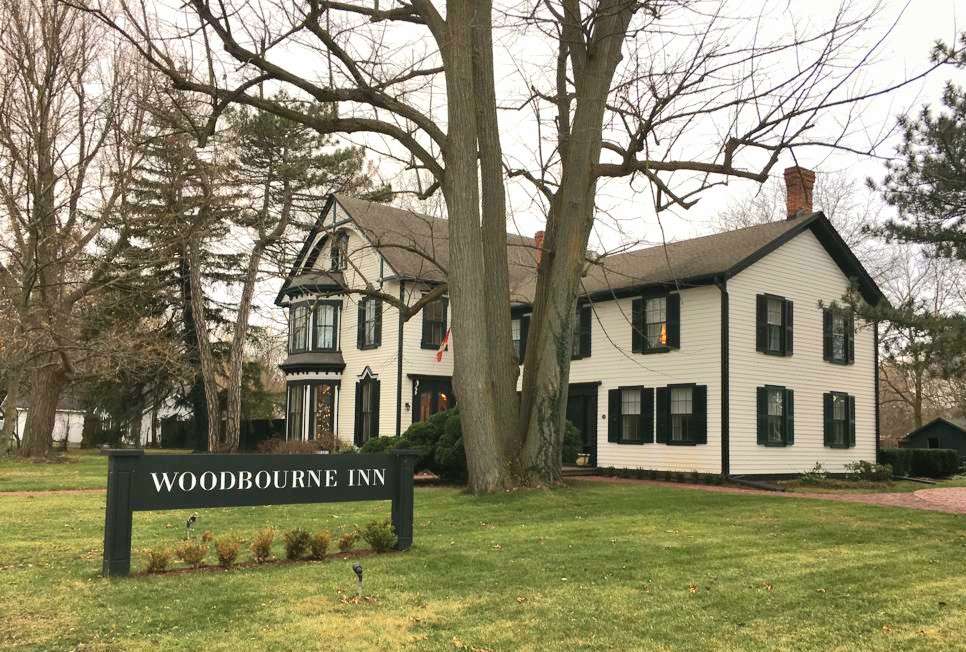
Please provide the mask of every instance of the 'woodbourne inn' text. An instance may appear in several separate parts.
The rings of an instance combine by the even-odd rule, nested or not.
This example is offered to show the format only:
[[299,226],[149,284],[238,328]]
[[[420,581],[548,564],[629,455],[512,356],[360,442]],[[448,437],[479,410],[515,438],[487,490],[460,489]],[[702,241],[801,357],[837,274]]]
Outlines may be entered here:
[[[175,491],[190,492],[197,490],[210,491],[331,488],[340,486],[339,472],[335,469],[290,469],[288,470],[235,471],[175,472],[150,472],[151,478],[158,493]],[[374,487],[385,486],[386,468],[371,468],[369,469],[348,469],[344,478],[347,487]]]

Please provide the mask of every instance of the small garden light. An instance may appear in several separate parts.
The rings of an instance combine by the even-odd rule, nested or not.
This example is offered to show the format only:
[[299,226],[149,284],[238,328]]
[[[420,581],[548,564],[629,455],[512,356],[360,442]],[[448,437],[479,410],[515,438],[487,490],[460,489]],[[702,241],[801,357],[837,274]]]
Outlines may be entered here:
[[197,513],[194,513],[187,519],[186,524],[186,539],[191,538],[192,528],[197,520]]
[[356,562],[351,566],[357,577],[357,587],[359,596],[362,596],[363,590],[363,570],[362,565]]

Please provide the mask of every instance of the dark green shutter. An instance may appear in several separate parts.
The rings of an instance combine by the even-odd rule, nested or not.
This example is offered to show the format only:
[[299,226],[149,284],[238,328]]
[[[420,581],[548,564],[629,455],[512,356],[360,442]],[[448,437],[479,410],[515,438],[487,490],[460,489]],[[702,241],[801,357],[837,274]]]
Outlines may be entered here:
[[374,346],[381,346],[382,322],[382,312],[383,310],[382,299],[378,298],[375,301],[375,321]]
[[666,387],[658,387],[656,391],[655,409],[656,415],[656,436],[655,438],[658,443],[665,443],[669,440],[670,420],[670,389]]
[[642,388],[641,393],[641,408],[642,430],[641,428],[642,440],[645,444],[654,442],[654,388]]
[[762,445],[767,444],[767,405],[768,391],[766,387],[757,387],[757,444]]
[[355,418],[354,443],[357,447],[362,445],[361,437],[362,435],[362,381],[357,381],[355,388]]
[[823,412],[824,434],[824,444],[827,448],[833,445],[833,429],[834,431],[833,417],[834,413],[833,406],[834,397],[832,393],[825,393],[823,396]]
[[756,300],[756,351],[767,352],[767,299],[765,295],[757,295]]
[[855,447],[856,427],[856,415],[855,396],[847,396],[848,420],[848,439],[847,443],[848,447]]
[[701,385],[695,385],[692,390],[692,414],[689,426],[688,440],[696,444],[707,444],[707,386]]
[[357,316],[357,348],[361,349],[365,348],[365,306],[368,299],[364,299],[358,302]]
[[618,389],[613,389],[608,391],[608,442],[620,442],[621,404],[621,391]]
[[427,312],[426,308],[430,305],[428,304],[421,310],[422,316],[421,348],[434,348],[430,339],[430,327],[429,322],[427,319]]
[[632,334],[632,352],[637,353],[641,353],[645,347],[643,331],[644,327],[643,320],[643,306],[644,302],[642,298],[637,298],[632,301],[631,308]]
[[789,356],[793,354],[793,302],[789,300],[784,300],[783,305],[783,321],[784,341],[783,354]]
[[531,317],[530,315],[525,315],[520,318],[520,361],[521,365],[525,357],[529,329],[529,325]]
[[828,361],[832,360],[832,345],[833,317],[831,309],[827,308],[823,310],[823,360]]
[[790,389],[784,389],[784,427],[785,445],[794,445],[794,392]]
[[667,319],[667,345],[672,348],[680,348],[680,294],[669,294],[666,299]]
[[592,306],[589,304],[581,306],[579,313],[580,358],[591,357],[591,339],[592,317]]
[[850,311],[846,323],[846,361],[850,364],[854,363],[854,354],[855,356],[854,347],[855,332],[854,323],[854,315]]
[[370,394],[372,405],[371,436],[376,438],[380,433],[379,419],[380,393],[380,381],[376,379],[372,379],[369,381],[371,384],[371,390]]

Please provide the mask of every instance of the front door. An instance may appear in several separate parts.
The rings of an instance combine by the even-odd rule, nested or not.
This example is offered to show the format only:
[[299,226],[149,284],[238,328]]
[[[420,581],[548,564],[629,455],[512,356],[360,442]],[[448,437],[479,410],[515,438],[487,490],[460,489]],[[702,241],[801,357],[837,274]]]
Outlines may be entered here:
[[598,383],[577,383],[569,385],[567,408],[567,418],[577,429],[581,435],[581,443],[579,452],[588,454],[590,466],[596,466],[597,438],[597,397]]
[[312,386],[312,418],[310,422],[309,438],[318,440],[326,450],[334,450],[336,446],[335,435],[335,428],[336,386],[332,383],[324,383]]
[[425,421],[434,414],[447,410],[456,406],[456,401],[452,391],[450,378],[436,377],[432,378],[420,377],[413,380],[414,385],[413,414],[413,422]]

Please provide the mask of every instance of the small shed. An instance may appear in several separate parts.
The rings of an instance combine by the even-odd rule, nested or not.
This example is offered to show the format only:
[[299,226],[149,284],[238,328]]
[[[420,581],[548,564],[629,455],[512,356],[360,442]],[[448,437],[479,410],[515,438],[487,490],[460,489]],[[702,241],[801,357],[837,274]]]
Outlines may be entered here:
[[906,448],[936,448],[957,450],[960,458],[966,458],[966,420],[960,419],[950,419],[939,417],[905,435],[901,441],[901,447]]

